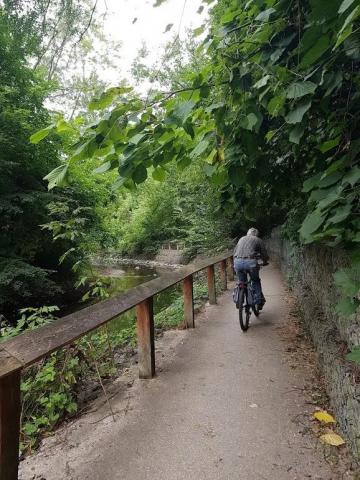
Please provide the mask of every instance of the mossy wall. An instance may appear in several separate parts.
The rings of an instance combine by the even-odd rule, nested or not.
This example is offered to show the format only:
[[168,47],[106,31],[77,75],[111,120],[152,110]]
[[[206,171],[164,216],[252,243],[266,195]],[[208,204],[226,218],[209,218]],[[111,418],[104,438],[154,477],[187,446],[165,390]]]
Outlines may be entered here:
[[267,242],[269,252],[273,260],[279,263],[297,300],[302,312],[303,319],[306,329],[310,334],[319,356],[319,362],[325,377],[327,391],[331,401],[334,412],[349,446],[356,458],[360,460],[360,367],[345,360],[345,355],[354,345],[360,345],[360,316],[341,317],[334,311],[334,305],[338,299],[338,293],[333,284],[332,274],[339,268],[345,266],[349,263],[349,259],[344,251],[316,246],[308,246],[304,247],[294,246],[281,237],[280,228],[273,230],[271,237]]

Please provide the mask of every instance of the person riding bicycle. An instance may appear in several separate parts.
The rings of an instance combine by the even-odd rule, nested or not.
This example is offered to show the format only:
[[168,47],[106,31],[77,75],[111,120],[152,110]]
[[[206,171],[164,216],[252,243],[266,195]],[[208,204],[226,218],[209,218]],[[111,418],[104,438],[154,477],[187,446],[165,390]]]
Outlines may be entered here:
[[261,310],[266,300],[263,294],[259,274],[259,266],[257,261],[259,258],[263,260],[263,265],[267,265],[269,258],[264,242],[258,237],[260,232],[255,228],[250,228],[248,231],[246,236],[241,237],[236,246],[234,252],[234,268],[240,282],[247,282],[247,274],[249,274],[254,286],[255,304],[257,304],[260,310]]

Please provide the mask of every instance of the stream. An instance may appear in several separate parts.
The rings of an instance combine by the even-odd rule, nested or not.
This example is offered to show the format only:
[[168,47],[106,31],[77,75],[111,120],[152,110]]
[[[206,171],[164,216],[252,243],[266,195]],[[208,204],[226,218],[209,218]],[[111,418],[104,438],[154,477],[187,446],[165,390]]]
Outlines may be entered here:
[[[117,264],[117,265],[96,266],[96,271],[100,278],[108,285],[107,290],[110,297],[127,291],[132,288],[154,279],[160,276],[169,270],[163,268],[146,266]],[[174,286],[158,294],[154,298],[154,314],[158,313],[169,306],[176,297],[179,291],[179,286]],[[135,315],[134,308],[128,312],[122,314],[111,322],[113,326],[117,330],[128,327],[134,323],[135,319]]]

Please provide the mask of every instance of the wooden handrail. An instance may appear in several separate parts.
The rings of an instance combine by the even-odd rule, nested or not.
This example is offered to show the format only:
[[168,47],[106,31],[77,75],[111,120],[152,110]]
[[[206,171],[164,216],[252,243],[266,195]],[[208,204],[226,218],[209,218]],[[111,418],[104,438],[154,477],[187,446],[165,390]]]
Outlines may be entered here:
[[141,285],[128,290],[127,292],[97,303],[66,316],[50,324],[28,332],[21,334],[14,338],[0,343],[0,379],[17,369],[27,367],[64,346],[71,343],[95,329],[110,321],[119,315],[127,311],[149,298],[178,283],[187,277],[203,269],[227,259],[231,256],[233,252],[227,252],[217,256],[190,264],[176,271],[168,273]]
[[[208,276],[209,302],[216,303],[216,297],[214,275],[214,265],[220,262],[222,282],[226,289],[226,262],[232,257],[232,252],[228,251],[213,257],[201,260],[183,267],[181,269],[164,274],[160,277],[133,288],[124,293],[85,308],[79,311],[61,318],[48,325],[21,334],[0,344],[0,480],[17,480],[20,418],[20,378],[21,370],[44,358],[51,353],[73,342],[136,306],[138,338],[139,374],[141,378],[151,378],[155,373],[154,323],[153,312],[153,296],[183,280],[184,309],[184,324],[189,328],[194,327],[193,297],[192,275],[207,268]],[[229,279],[234,274],[231,266],[229,273]]]

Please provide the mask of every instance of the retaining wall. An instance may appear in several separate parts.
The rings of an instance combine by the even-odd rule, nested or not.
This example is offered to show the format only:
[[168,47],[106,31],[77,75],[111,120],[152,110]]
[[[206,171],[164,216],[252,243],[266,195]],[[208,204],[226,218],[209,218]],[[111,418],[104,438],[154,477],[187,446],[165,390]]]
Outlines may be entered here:
[[337,269],[347,265],[350,261],[345,252],[316,246],[298,247],[292,246],[288,241],[281,238],[280,229],[274,229],[270,238],[267,242],[270,256],[279,263],[288,281],[289,285],[295,294],[302,312],[304,324],[312,339],[319,356],[320,365],[324,373],[327,390],[334,412],[349,446],[356,458],[360,461],[360,367],[346,361],[344,357],[347,351],[356,345],[360,345],[360,315],[353,315],[349,317],[340,317],[334,310],[334,305],[338,298],[338,294],[332,283],[332,275]]

